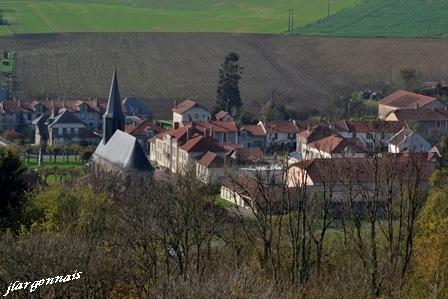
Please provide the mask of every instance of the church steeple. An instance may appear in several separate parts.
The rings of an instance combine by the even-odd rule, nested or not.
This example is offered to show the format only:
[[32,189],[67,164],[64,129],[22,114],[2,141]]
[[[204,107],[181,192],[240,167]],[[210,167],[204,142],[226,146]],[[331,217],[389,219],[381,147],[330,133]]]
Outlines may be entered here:
[[122,111],[121,104],[117,75],[117,71],[115,69],[114,71],[110,91],[108,102],[107,109],[103,117],[103,138],[102,142],[105,144],[107,143],[116,130],[124,131],[125,121],[125,117]]

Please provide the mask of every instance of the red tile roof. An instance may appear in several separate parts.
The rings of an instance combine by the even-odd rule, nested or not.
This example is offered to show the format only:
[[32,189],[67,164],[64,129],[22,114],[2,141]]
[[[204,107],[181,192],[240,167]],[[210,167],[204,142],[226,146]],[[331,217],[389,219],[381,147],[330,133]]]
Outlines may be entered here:
[[299,133],[299,129],[293,121],[281,121],[277,122],[267,122],[263,125],[268,133],[290,133],[294,134]]
[[307,143],[311,143],[323,138],[336,134],[336,132],[332,129],[325,125],[319,125],[317,126],[311,130],[306,130],[299,133],[298,134],[299,138],[301,138],[303,142]]
[[250,135],[255,136],[265,136],[266,134],[266,133],[261,125],[244,125],[241,127],[241,131],[243,130],[247,131]]
[[148,130],[153,130],[156,134],[166,131],[162,128],[157,126],[153,123],[147,120],[138,125],[134,125],[128,126],[125,128],[125,132],[135,137],[138,136],[144,136]]
[[182,114],[186,112],[194,107],[199,107],[205,109],[203,110],[208,110],[202,106],[194,101],[190,100],[187,99],[179,104],[174,108],[173,107],[172,111],[177,113]]
[[380,121],[382,120],[376,121],[352,121],[340,120],[342,121],[337,121],[332,124],[335,130],[340,131],[362,133],[367,133],[371,132],[382,133],[395,133],[401,130],[405,125],[403,122],[397,121]]
[[179,142],[183,142],[186,138],[188,131],[189,130],[190,130],[190,134],[193,135],[198,133],[194,127],[193,129],[191,125],[187,125],[189,126],[180,127],[176,129],[172,128],[174,129],[167,130],[156,135],[155,136],[154,138],[161,139],[163,139],[163,137],[168,135],[174,138]]
[[221,120],[230,114],[226,111],[219,111],[219,112],[215,114],[215,116],[216,120],[220,121]]
[[211,152],[225,152],[225,149],[216,142],[213,138],[209,137],[205,137],[202,135],[197,134],[178,147],[181,149],[187,152],[193,152],[197,153],[210,151]]
[[402,121],[444,121],[448,120],[448,111],[437,110],[427,109],[400,109],[390,113],[387,118],[391,118],[394,115],[397,120]]
[[357,153],[364,153],[365,151],[360,147],[351,141],[345,138],[342,138],[336,135],[331,135],[333,136],[326,137],[308,145],[309,146],[317,149],[322,152],[333,154],[338,153],[344,153],[347,148]]
[[[197,129],[203,133],[204,129],[210,130],[211,127],[213,131],[214,132],[229,132],[227,133],[234,132],[238,132],[237,124],[233,121],[211,121],[205,122],[195,122],[196,126]],[[189,124],[188,122],[184,122],[182,123],[184,126]]]
[[376,161],[375,158],[319,159],[315,159],[303,161],[293,164],[289,167],[297,167],[303,169],[314,183],[322,183],[325,181],[329,182],[342,183],[354,182],[359,183],[369,183],[374,182],[377,172],[384,173],[388,169],[396,170],[396,174],[405,178],[414,171],[414,166],[418,166],[422,169],[423,180],[428,180],[434,170],[434,164],[428,162],[426,157],[416,155],[412,159],[403,155],[389,155]]
[[254,147],[252,148],[238,148],[233,151],[232,156],[232,157],[238,161],[243,162],[250,162],[255,163],[261,161],[263,157],[263,153],[259,147]]
[[208,168],[220,168],[224,167],[224,159],[219,156],[218,154],[208,151],[197,161],[197,163]]
[[409,109],[415,109],[423,107],[437,100],[436,98],[418,94],[410,92],[403,90],[399,90],[395,92],[379,101],[379,104],[385,105],[398,108]]

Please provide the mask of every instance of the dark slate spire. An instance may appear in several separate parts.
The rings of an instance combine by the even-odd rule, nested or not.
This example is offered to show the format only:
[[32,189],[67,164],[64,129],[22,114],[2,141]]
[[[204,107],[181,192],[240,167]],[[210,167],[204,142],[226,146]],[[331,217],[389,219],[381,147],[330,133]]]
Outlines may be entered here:
[[125,117],[122,111],[121,104],[119,89],[118,84],[117,73],[115,69],[114,71],[111,86],[106,112],[103,116],[103,138],[102,142],[105,144],[107,143],[116,130],[124,131],[125,121]]

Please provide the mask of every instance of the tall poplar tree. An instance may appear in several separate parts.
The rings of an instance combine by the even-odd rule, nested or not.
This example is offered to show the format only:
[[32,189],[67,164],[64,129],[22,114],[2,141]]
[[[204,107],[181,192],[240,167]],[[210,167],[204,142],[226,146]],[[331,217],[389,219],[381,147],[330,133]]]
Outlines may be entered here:
[[241,78],[242,68],[239,64],[239,58],[238,54],[231,52],[225,58],[224,62],[220,65],[219,72],[219,79],[218,83],[216,100],[217,104],[220,109],[225,111],[232,112],[236,108],[240,108],[242,104],[239,88],[239,82]]

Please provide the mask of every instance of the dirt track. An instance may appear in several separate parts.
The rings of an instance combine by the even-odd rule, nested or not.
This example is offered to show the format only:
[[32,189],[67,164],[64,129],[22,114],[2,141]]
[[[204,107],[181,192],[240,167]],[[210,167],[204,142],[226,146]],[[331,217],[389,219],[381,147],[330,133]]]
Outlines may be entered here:
[[366,88],[378,86],[383,81],[389,86],[397,81],[400,68],[405,65],[411,65],[419,70],[419,75],[424,79],[448,79],[442,77],[448,68],[448,40],[319,38],[315,37],[265,35],[250,34],[146,33],[92,34],[68,34],[21,35],[0,38],[0,50],[13,50],[17,52],[17,73],[19,88],[17,96],[23,99],[38,96],[88,97],[93,96],[106,97],[111,74],[115,64],[118,70],[122,95],[136,95],[146,99],[150,107],[161,117],[165,116],[173,101],[185,98],[193,98],[210,107],[214,104],[218,66],[229,51],[235,51],[240,55],[244,71],[241,87],[242,95],[247,106],[257,105],[276,93],[300,107],[306,106],[320,108],[327,102],[335,91],[345,88]]

